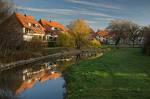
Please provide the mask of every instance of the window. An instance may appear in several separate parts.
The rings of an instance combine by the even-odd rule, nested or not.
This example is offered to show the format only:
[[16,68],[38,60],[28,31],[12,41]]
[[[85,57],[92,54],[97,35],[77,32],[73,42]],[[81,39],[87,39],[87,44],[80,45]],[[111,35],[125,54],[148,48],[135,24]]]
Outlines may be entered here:
[[31,23],[27,23],[29,24],[27,25],[31,27],[32,24]]
[[27,28],[25,28],[25,33],[31,33],[31,30]]
[[38,24],[35,24],[35,27],[38,27]]
[[55,27],[51,27],[52,30],[55,30]]
[[26,33],[25,28],[23,28],[23,33]]

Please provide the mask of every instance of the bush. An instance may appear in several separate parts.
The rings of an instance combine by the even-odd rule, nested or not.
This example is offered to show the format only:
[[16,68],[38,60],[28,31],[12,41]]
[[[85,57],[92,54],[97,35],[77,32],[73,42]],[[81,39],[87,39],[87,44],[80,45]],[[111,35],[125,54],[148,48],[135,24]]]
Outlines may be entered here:
[[91,46],[98,47],[102,44],[98,41],[99,40],[94,39],[91,41]]
[[73,40],[72,40],[70,35],[67,33],[60,33],[58,36],[56,43],[57,43],[57,46],[62,47],[74,47]]

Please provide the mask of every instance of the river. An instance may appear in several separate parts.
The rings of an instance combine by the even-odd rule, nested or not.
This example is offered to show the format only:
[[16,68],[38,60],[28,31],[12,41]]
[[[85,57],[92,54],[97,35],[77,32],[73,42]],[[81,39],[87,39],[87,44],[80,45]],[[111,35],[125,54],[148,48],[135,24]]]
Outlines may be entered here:
[[53,60],[46,60],[42,62],[32,64],[24,66],[20,68],[17,68],[5,71],[0,73],[0,99],[63,99],[66,91],[65,86],[65,81],[62,73],[69,65],[85,59],[98,57],[102,55],[97,53],[95,54],[89,54],[73,56],[69,57],[65,57],[61,59]]

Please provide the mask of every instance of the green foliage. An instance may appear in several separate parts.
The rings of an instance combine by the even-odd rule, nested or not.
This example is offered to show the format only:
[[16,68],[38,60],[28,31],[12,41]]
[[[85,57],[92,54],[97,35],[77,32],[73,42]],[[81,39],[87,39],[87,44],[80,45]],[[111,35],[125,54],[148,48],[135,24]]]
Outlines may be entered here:
[[91,41],[91,46],[98,47],[102,46],[101,45],[101,44],[98,40],[94,39]]
[[150,91],[150,72],[149,74],[150,66],[150,57],[146,56],[144,56],[141,52],[140,54],[140,49],[132,48],[122,48],[120,49],[113,49],[109,52],[105,53],[102,57],[95,59],[90,60],[82,61],[77,64],[75,64],[71,65],[67,72],[68,73],[65,77],[67,84],[67,94],[66,99],[149,99],[150,97],[149,93]]
[[64,47],[74,47],[73,41],[71,37],[68,33],[60,33],[58,36],[57,40],[56,43],[57,41],[57,46]]

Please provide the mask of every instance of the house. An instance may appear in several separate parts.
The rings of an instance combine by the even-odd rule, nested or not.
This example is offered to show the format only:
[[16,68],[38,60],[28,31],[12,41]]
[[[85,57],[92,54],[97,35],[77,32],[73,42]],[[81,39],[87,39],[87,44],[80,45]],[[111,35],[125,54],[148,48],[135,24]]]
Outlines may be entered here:
[[56,40],[60,32],[61,33],[67,32],[67,28],[60,23],[56,21],[48,21],[45,19],[40,19],[39,22],[45,29],[45,34],[46,32],[45,37],[45,38],[49,43],[50,45],[48,46],[55,45],[54,43],[56,43]]
[[105,29],[101,30],[98,30],[96,33],[96,38],[102,43],[108,44],[112,44],[113,42],[113,34],[110,33],[109,30]]
[[45,28],[42,27],[41,24],[37,23],[39,22],[37,21],[36,20],[33,16],[29,15],[28,17],[28,15],[24,15],[20,13],[16,13],[16,17],[17,17],[22,27],[23,37],[25,41],[29,41],[33,39],[34,38],[36,38],[42,40],[44,39],[45,32]]
[[35,38],[42,40],[43,40],[45,33],[45,28],[42,27],[41,24],[38,23],[34,17],[30,15],[26,15],[19,13],[14,13],[3,23],[1,24],[5,27],[7,27],[7,28],[3,30],[6,32],[11,32],[15,33],[14,32],[18,34],[19,32],[21,35],[23,40],[26,41],[30,41]]

